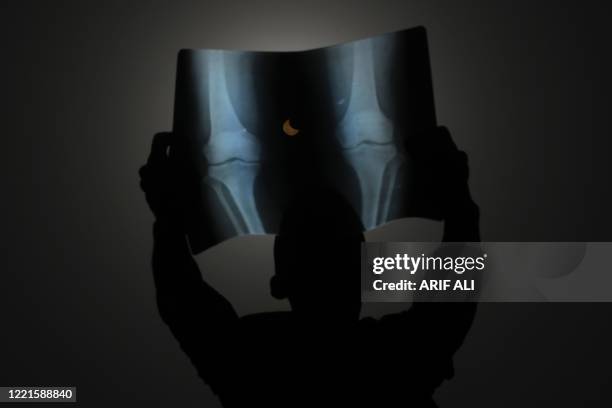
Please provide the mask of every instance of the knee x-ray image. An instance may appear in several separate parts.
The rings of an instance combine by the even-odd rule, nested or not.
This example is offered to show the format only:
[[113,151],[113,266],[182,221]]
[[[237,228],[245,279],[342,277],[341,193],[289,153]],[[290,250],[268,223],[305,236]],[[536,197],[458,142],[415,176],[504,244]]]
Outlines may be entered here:
[[315,194],[323,188],[332,189],[344,195],[360,216],[365,229],[371,229],[393,219],[404,217],[410,199],[411,168],[410,141],[436,124],[426,33],[419,27],[343,44],[303,51],[277,52],[218,50],[181,50],[178,57],[174,125],[174,132],[178,140],[175,156],[183,163],[193,192],[187,211],[188,235],[193,252],[197,253],[224,240],[238,235],[272,233],[277,231],[284,209],[296,194]]

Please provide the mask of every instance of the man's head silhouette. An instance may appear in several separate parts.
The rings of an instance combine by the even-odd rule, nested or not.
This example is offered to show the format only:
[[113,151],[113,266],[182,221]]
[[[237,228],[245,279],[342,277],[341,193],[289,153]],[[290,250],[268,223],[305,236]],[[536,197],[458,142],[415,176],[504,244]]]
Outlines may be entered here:
[[353,208],[339,193],[326,189],[318,189],[297,195],[285,211],[274,246],[275,274],[271,281],[271,290],[274,297],[280,299],[288,299],[294,312],[301,317],[336,321],[334,322],[358,320],[361,307],[360,292],[360,246],[364,240],[362,223]]

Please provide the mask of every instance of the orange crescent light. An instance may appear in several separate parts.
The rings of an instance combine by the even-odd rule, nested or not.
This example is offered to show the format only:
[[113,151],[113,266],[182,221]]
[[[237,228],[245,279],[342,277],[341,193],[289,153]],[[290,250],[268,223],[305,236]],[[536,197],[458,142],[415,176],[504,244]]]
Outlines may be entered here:
[[284,121],[282,126],[283,132],[289,136],[294,136],[298,134],[299,133],[299,129],[296,129],[291,126],[290,121],[289,119],[288,119]]

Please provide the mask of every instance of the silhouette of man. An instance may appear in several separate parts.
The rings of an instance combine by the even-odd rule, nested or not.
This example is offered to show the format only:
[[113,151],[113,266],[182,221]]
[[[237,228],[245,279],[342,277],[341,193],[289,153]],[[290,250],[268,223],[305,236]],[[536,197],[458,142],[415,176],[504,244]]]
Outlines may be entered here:
[[[181,223],[176,173],[167,153],[172,144],[172,133],[162,133],[155,136],[148,162],[141,170],[141,183],[148,203],[156,218],[154,229],[153,268],[159,312],[204,381],[211,387],[225,407],[265,406],[270,407],[351,405],[436,407],[431,395],[443,380],[453,377],[452,357],[461,344],[472,322],[475,311],[475,303],[414,303],[409,310],[375,319],[361,318],[360,245],[364,240],[362,224],[350,205],[337,194],[330,191],[298,195],[284,214],[274,246],[275,274],[270,282],[272,297],[289,300],[291,311],[258,314],[239,317],[226,299],[204,281],[189,249]],[[479,242],[478,209],[469,194],[467,156],[457,149],[445,128],[438,128],[423,138],[415,166],[415,175],[426,181],[415,187],[416,193],[428,199],[414,207],[415,215],[428,215],[434,207],[440,210],[444,219],[444,241]]]

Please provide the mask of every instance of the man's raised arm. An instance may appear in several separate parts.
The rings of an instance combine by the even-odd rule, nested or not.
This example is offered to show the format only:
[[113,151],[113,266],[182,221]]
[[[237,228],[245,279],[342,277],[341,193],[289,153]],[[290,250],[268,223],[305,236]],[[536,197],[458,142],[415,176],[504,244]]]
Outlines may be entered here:
[[[425,198],[423,202],[417,203],[417,216],[440,218],[444,220],[444,229],[443,242],[466,243],[480,241],[479,220],[479,209],[472,199],[468,184],[468,168],[467,155],[456,147],[447,129],[440,127],[424,136],[415,155],[415,171],[420,178],[421,188],[416,198]],[[420,375],[421,386],[433,390],[445,379],[451,378],[454,373],[452,357],[463,342],[474,318],[477,304],[473,302],[440,302],[421,300],[414,302],[409,311],[383,316],[381,323],[388,326],[393,326],[397,336],[409,339],[413,347],[421,353],[417,359],[412,362]],[[455,247],[447,247],[443,244],[434,255],[441,255],[461,249],[460,245]]]
[[181,213],[182,209],[180,188],[181,182],[180,177],[168,154],[172,140],[172,133],[158,133],[154,138],[150,155],[146,165],[140,169],[141,187],[145,193],[146,199],[156,219],[153,230],[154,245],[152,262],[158,309],[162,318],[195,366],[200,376],[214,388],[222,379],[223,360],[229,354],[225,352],[233,336],[238,317],[230,303],[220,294],[203,280],[196,262],[192,256],[184,231]]

